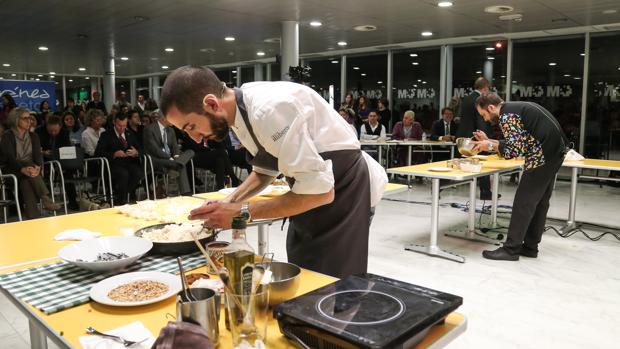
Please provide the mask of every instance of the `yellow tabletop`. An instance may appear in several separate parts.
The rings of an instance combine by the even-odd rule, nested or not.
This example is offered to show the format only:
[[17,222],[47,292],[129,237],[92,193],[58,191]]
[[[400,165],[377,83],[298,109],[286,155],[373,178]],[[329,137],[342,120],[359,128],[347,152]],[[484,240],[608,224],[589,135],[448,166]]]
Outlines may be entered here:
[[523,165],[522,161],[518,160],[505,160],[497,158],[492,158],[481,161],[483,166],[480,173],[475,173],[462,171],[455,169],[451,169],[448,171],[437,171],[432,168],[444,168],[448,166],[448,161],[440,161],[429,163],[415,165],[388,169],[387,172],[390,173],[404,175],[410,175],[430,178],[434,178],[454,180],[466,180],[507,170],[518,169]]
[[394,194],[408,190],[408,186],[403,184],[390,183],[386,183],[384,195],[387,195]]
[[593,159],[584,159],[586,160],[574,161],[564,161],[563,166],[566,167],[571,167],[582,168],[603,170],[616,171],[620,171],[620,161],[615,160]]

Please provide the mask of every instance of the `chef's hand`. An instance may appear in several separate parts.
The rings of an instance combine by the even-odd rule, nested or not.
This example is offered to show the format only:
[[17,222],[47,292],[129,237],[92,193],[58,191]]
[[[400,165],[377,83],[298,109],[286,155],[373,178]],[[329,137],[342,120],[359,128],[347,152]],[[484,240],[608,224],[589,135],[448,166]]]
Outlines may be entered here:
[[474,144],[474,146],[472,150],[475,152],[485,152],[489,150],[489,145],[490,147],[491,143],[489,140],[482,140],[480,141],[472,141],[472,144]]
[[474,137],[479,141],[489,140],[488,139],[488,137],[485,132],[480,130],[477,130],[473,132]]
[[188,218],[191,220],[204,220],[204,225],[209,227],[226,229],[231,227],[232,219],[233,217],[238,216],[241,210],[241,203],[228,203],[220,201],[208,201],[201,206],[191,211]]

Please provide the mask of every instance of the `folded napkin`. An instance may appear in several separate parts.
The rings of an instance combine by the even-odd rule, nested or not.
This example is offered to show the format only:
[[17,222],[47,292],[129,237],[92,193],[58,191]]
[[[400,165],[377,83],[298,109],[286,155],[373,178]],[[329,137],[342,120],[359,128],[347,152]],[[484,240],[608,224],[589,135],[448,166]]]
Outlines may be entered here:
[[93,232],[86,229],[80,228],[75,229],[69,229],[61,232],[57,234],[53,239],[59,241],[76,240],[83,240],[95,238],[101,236],[102,234],[98,232]]
[[582,155],[575,151],[576,150],[570,149],[565,156],[565,160],[568,161],[578,161],[586,159],[582,156]]
[[[130,347],[133,349],[149,349],[155,341],[155,339],[150,331],[144,326],[142,322],[137,321],[110,331],[106,331],[103,333],[119,336],[131,341],[141,341],[145,339],[145,341]],[[95,335],[79,336],[79,341],[83,349],[124,349],[125,347],[119,342],[115,340]]]

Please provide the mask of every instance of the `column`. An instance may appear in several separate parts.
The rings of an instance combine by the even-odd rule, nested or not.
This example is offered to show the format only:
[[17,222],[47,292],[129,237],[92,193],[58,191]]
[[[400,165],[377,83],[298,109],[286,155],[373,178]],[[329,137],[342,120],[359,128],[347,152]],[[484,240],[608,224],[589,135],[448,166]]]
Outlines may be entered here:
[[258,63],[260,64],[254,64],[254,81],[263,81],[265,80],[263,76],[263,64]]
[[103,93],[104,101],[107,111],[111,110],[116,98],[115,85],[115,59],[112,57],[108,57],[105,62],[105,71],[103,85]]
[[591,39],[590,32],[586,32],[585,41],[584,53],[585,53],[583,65],[582,89],[581,112],[579,146],[579,151],[581,154],[585,154],[585,140],[587,109],[589,79],[590,46]]
[[483,69],[483,75],[487,80],[493,84],[493,61],[488,59],[484,62]]
[[152,92],[153,88],[153,81],[152,77],[149,77],[148,80],[148,90],[149,98],[154,98]]
[[63,103],[63,107],[66,107],[67,103],[67,97],[66,80],[66,76],[63,75],[62,78],[62,85]]
[[159,104],[159,100],[160,92],[159,94],[160,81],[160,77],[158,76],[153,76],[151,81],[152,81],[151,88],[152,86],[151,93],[152,97],[158,105]]
[[340,83],[341,93],[341,103],[343,103],[345,99],[345,97],[347,93],[347,85],[346,87],[347,81],[347,57],[348,56],[345,55],[341,56],[341,79]]
[[266,76],[265,80],[267,81],[271,81],[272,65],[271,63],[268,63],[266,67]]
[[452,72],[452,47],[448,45],[444,45],[441,47],[440,58],[440,70],[439,113],[438,118],[441,118],[441,109],[445,107],[449,104],[451,98]]
[[240,87],[242,83],[241,76],[242,72],[242,68],[241,66],[237,66],[236,69],[237,73],[236,74],[236,86],[239,87]]
[[393,103],[392,105],[393,97],[393,54],[392,50],[388,50],[387,55],[387,93],[386,97],[392,109],[393,109]]
[[506,99],[505,97],[506,102],[511,100],[512,88],[512,76],[513,54],[513,43],[512,39],[509,39],[507,45],[507,57],[506,80],[506,85],[505,83],[506,89],[505,93]]
[[135,77],[134,79],[130,79],[130,102],[132,106],[135,106],[137,102],[137,83]]
[[281,44],[281,79],[283,80],[290,81],[290,77],[288,77],[289,66],[299,66],[299,23],[296,21],[282,21]]

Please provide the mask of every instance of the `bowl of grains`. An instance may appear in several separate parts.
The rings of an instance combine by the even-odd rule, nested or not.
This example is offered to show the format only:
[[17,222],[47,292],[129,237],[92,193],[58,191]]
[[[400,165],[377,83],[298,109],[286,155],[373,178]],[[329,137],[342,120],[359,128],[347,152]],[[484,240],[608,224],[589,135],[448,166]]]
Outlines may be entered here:
[[120,270],[134,263],[145,254],[150,251],[153,246],[152,242],[148,240],[133,236],[110,236],[84,240],[66,246],[59,250],[58,255],[64,260],[81,268],[100,273]]
[[151,271],[153,272],[135,272],[116,275],[101,281],[94,285],[90,291],[90,298],[96,302],[107,305],[116,306],[136,306],[150,304],[158,302],[174,296],[182,289],[181,281],[179,277],[173,274]]

